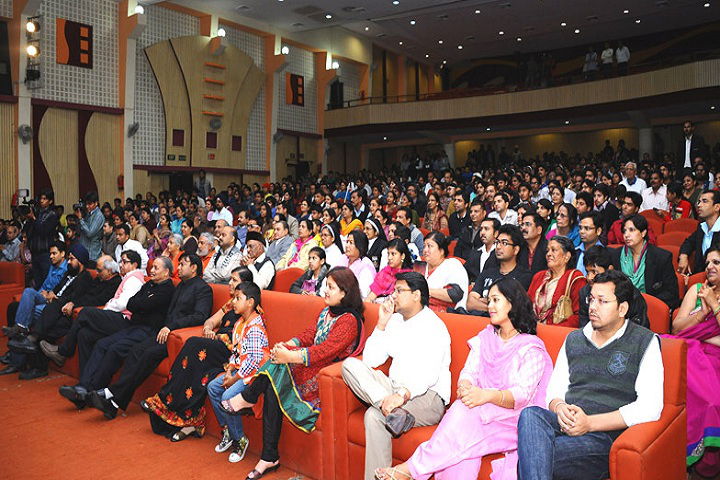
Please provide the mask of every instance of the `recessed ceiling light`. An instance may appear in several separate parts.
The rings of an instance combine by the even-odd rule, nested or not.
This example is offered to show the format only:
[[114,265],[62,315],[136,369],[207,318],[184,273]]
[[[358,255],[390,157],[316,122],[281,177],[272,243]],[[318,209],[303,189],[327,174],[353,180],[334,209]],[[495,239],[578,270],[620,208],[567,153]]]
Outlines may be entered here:
[[487,126],[486,131],[491,131],[491,129],[492,128],[488,127]]
[[403,45],[403,41],[399,41],[398,44],[402,46]]
[[711,106],[710,108],[711,110],[715,110],[717,108],[715,106]]
[[447,60],[444,60],[442,61],[443,65],[447,64]]
[[641,20],[640,19],[636,19],[635,22],[637,24],[641,23]]
[[460,50],[461,50],[463,49],[463,45],[459,45],[456,47]]
[[560,26],[562,27],[566,27],[567,25],[567,23],[565,22],[561,22]]
[[476,14],[480,14],[482,12],[478,9],[476,9],[474,13]]
[[218,28],[217,32],[217,36],[220,37],[225,37],[226,35],[226,30],[223,28]]
[[425,54],[425,58],[429,58],[431,56],[429,54]]
[[517,42],[521,42],[522,40],[522,38],[521,37],[517,37],[516,40]]
[[443,40],[438,40],[438,44],[443,44]]
[[281,47],[281,54],[286,55],[288,55],[290,51],[289,47],[286,45],[285,45]]
[[386,140],[389,138],[387,136],[383,136],[383,140],[387,141]]
[[705,2],[703,6],[706,8],[710,7],[710,3],[709,2]]
[[[142,15],[143,13],[144,15],[144,8],[142,5],[138,4],[135,8],[134,13]],[[32,22],[28,22],[28,25],[34,24]],[[34,33],[34,31],[27,30],[31,33]]]
[[365,31],[369,31],[371,29],[367,26],[365,27],[364,28]]
[[332,14],[328,13],[325,16],[326,19],[332,19]]
[[580,33],[580,29],[575,29],[574,32],[575,34],[579,34]]
[[399,5],[400,1],[399,3],[399,0],[395,0],[391,3],[393,3],[393,5]]
[[622,12],[625,14],[629,14],[631,12],[627,9],[626,9]]
[[415,25],[416,23],[416,21],[415,20],[411,20],[409,23],[411,24],[409,25]]
[[505,32],[501,30],[501,31],[498,32],[499,35],[504,35]]
[[569,119],[568,121],[567,119],[564,123],[566,124],[564,125],[569,125],[570,123]]

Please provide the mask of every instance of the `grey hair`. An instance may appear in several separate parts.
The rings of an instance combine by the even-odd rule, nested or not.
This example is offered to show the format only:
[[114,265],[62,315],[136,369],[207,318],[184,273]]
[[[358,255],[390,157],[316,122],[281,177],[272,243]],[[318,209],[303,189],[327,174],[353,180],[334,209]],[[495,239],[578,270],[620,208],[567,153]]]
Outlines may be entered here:
[[200,234],[201,239],[202,238],[204,238],[211,244],[215,242],[215,238],[213,234],[209,232],[204,232]]
[[165,256],[160,256],[155,258],[158,259],[162,261],[164,267],[169,271],[169,275],[172,276],[173,272],[173,264],[171,259]]
[[116,261],[109,259],[103,262],[103,268],[108,271],[112,273],[119,273],[119,265]]
[[182,235],[178,234],[173,234],[169,237],[180,247],[184,246],[183,245],[183,239]]

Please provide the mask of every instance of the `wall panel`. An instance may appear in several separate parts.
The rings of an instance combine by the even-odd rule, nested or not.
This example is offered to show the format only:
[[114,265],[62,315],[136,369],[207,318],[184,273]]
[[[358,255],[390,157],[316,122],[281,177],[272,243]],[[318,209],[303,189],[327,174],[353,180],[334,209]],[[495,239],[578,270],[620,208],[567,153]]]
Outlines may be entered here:
[[119,156],[121,151],[119,143],[122,139],[118,134],[118,130],[122,130],[123,126],[122,116],[97,113],[93,113],[87,127],[85,139],[85,147],[88,161],[93,173],[98,189],[99,198],[103,201],[109,201],[118,196],[117,177],[122,173],[121,166],[121,160]]
[[36,140],[39,144],[40,154],[53,186],[56,204],[65,206],[66,211],[70,212],[72,205],[78,201],[79,195],[78,162],[78,115],[77,111],[53,108],[49,108],[43,117]]
[[10,208],[10,201],[17,188],[17,177],[15,145],[17,138],[15,134],[17,129],[15,124],[14,113],[15,105],[10,103],[0,103],[0,173],[0,200],[0,217],[5,218],[9,218],[11,213]]

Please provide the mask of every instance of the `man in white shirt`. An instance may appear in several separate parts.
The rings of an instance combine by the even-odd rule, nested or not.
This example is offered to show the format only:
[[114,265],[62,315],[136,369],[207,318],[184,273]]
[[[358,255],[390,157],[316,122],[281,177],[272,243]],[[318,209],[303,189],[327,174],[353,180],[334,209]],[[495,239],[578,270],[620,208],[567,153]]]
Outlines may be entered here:
[[[429,308],[429,290],[425,278],[416,271],[397,274],[394,293],[380,308],[378,323],[365,345],[362,360],[352,357],[343,362],[342,375],[349,388],[363,401],[370,405],[364,416],[366,440],[365,469],[364,480],[375,479],[375,469],[390,466],[392,461],[392,437],[399,436],[416,426],[436,425],[442,417],[451,395],[450,356],[450,337],[444,322]],[[388,376],[375,368],[385,363],[388,358],[392,358]]]
[[224,226],[218,235],[219,248],[204,270],[203,278],[206,282],[211,283],[225,284],[229,283],[232,270],[239,265],[242,255],[242,251],[236,240],[236,233],[233,227],[229,226]]
[[233,216],[226,206],[223,197],[217,196],[215,199],[215,205],[216,209],[212,211],[210,217],[210,221],[222,219],[226,221],[228,225],[233,225]]
[[605,47],[601,54],[601,69],[603,76],[607,77],[610,73],[611,68],[613,63],[614,51],[610,44],[606,42]]
[[145,271],[147,266],[148,258],[146,249],[142,247],[142,244],[136,240],[130,240],[130,227],[124,223],[115,227],[115,232],[117,244],[115,251],[115,258],[119,265],[121,262],[121,254],[127,250],[131,250],[137,252],[141,259],[141,264],[140,269]]
[[269,289],[273,287],[276,270],[273,262],[265,253],[265,240],[261,233],[252,231],[247,233],[246,244],[246,252],[241,259],[240,264],[248,267],[253,276],[253,282],[261,289]]
[[554,478],[609,478],[609,453],[614,440],[627,428],[634,425],[659,420],[663,409],[663,394],[664,372],[659,339],[653,332],[625,319],[633,294],[633,285],[623,273],[616,270],[610,270],[595,277],[588,301],[590,322],[582,329],[570,332],[561,348],[547,390],[548,409],[532,406],[524,409],[520,416],[518,427],[519,478],[526,480],[550,480]]
[[651,186],[642,191],[643,202],[640,210],[647,210],[651,209],[662,210],[668,210],[668,202],[666,196],[667,189],[663,182],[663,176],[660,171],[656,171],[651,174],[650,181]]
[[617,64],[618,72],[619,75],[627,75],[628,71],[628,65],[630,57],[630,52],[627,46],[624,45],[622,41],[618,41],[618,47],[615,52]]
[[509,198],[505,192],[500,191],[496,193],[493,199],[493,205],[494,211],[489,214],[487,218],[495,218],[503,225],[508,224],[513,225],[517,225],[518,221],[518,216],[517,212],[509,208]]
[[624,185],[626,187],[626,191],[633,191],[638,193],[642,195],[642,192],[647,188],[647,184],[643,179],[636,176],[637,168],[636,164],[633,162],[628,162],[625,166],[625,175],[623,179],[620,183],[620,185]]

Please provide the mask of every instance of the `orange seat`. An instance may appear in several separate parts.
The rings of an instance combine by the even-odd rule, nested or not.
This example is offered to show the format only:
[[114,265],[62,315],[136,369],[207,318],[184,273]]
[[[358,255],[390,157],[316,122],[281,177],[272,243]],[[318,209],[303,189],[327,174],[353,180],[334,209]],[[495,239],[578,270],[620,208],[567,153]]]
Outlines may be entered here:
[[450,235],[449,229],[445,228],[441,228],[440,231],[442,233],[447,237]]
[[457,240],[454,240],[449,243],[448,251],[449,249],[449,256],[453,257],[454,256],[454,252],[458,242]]
[[702,272],[696,273],[688,277],[687,281],[687,285],[688,287],[698,283],[703,283],[705,282],[707,278],[706,274],[703,270]]
[[658,334],[664,334],[669,333],[669,307],[664,302],[653,296],[645,293],[642,294],[646,302],[647,306],[647,312],[650,325],[649,326],[652,331]]
[[692,232],[673,231],[663,233],[657,236],[657,245],[675,245],[679,247],[686,239]]
[[680,219],[672,220],[665,223],[664,233],[676,232],[677,231],[684,232],[689,235],[696,230],[699,223],[699,221],[695,219],[687,218],[682,218]]
[[659,235],[664,232],[664,226],[665,222],[659,217],[657,215],[654,210],[650,209],[651,210],[645,210],[640,212],[640,216],[641,215],[646,218],[649,224],[652,228],[656,235]]
[[680,248],[678,245],[658,243],[658,247],[668,251],[672,254],[672,261],[674,269],[677,271],[678,267],[678,260]]
[[423,238],[427,237],[427,236],[430,232],[430,230],[423,228],[419,228],[419,229],[423,235]]
[[687,277],[686,276],[681,274],[676,271],[675,274],[677,279],[678,285],[678,289],[679,297],[682,301],[686,292],[687,286]]
[[289,293],[291,285],[305,272],[301,268],[290,267],[277,272],[275,277],[275,281],[272,291],[283,292]]
[[610,244],[606,246],[609,248],[621,248],[626,245],[623,244]]

